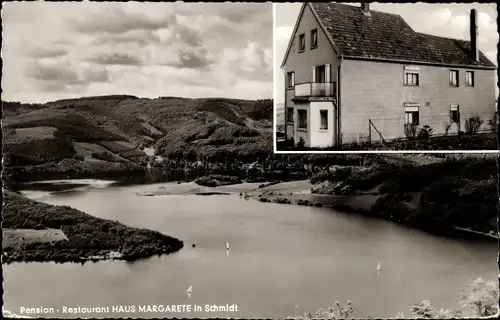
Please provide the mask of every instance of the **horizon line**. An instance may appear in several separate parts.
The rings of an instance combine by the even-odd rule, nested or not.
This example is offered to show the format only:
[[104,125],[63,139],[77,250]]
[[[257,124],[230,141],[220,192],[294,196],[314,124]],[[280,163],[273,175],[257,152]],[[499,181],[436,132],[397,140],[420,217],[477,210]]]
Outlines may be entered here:
[[267,98],[248,99],[242,98],[234,98],[218,96],[216,97],[192,97],[174,96],[164,95],[166,96],[148,97],[140,96],[129,94],[103,94],[101,95],[94,95],[74,97],[68,98],[64,98],[52,100],[33,102],[14,100],[6,100],[2,98],[1,101],[3,103],[11,103],[34,104],[44,104],[58,102],[62,101],[93,98],[116,97],[121,96],[139,99],[157,100],[160,99],[188,99],[192,100],[201,99],[220,99],[239,100],[250,101],[269,100],[273,100],[273,97]]

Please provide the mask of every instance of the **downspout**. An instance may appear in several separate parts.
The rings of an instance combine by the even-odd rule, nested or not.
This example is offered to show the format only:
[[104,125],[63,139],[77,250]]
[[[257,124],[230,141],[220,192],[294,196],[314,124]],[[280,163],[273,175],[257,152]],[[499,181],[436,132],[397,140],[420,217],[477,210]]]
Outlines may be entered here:
[[[285,74],[284,89],[284,93],[285,97],[284,102],[285,100],[284,107],[284,141],[287,141],[287,109],[288,111],[287,102],[287,79]],[[281,67],[282,73],[284,73],[284,69],[285,68]],[[276,137],[275,138],[276,140]]]
[[337,82],[337,115],[336,119],[337,123],[336,127],[337,129],[337,147],[341,147],[342,143],[342,139],[341,134],[342,130],[341,129],[341,74],[342,56],[340,56],[339,59],[338,73],[337,76],[338,77]]

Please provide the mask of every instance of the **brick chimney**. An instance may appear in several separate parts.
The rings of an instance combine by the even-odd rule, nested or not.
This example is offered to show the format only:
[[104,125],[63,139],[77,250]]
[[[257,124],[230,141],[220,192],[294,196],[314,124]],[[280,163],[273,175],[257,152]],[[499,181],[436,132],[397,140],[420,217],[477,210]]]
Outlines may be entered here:
[[477,45],[478,32],[477,21],[477,11],[473,8],[470,12],[470,42],[471,52],[471,56],[477,63],[479,60],[479,51]]
[[366,15],[370,15],[370,12],[369,3],[362,2],[361,4],[361,8],[362,12]]

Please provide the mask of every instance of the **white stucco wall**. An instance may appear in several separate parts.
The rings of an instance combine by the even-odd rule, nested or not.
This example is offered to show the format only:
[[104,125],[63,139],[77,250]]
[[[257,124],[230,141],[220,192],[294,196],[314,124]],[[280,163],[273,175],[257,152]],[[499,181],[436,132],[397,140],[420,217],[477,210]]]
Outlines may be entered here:
[[[300,138],[303,138],[305,143],[305,147],[310,147],[310,141],[311,119],[309,102],[295,102],[294,115],[294,141],[296,145],[299,142]],[[298,128],[299,122],[298,110],[306,110],[307,114],[307,129]]]
[[[327,101],[310,101],[310,110],[309,114],[310,120],[310,147],[315,148],[323,148],[330,147],[334,146],[336,141],[335,136],[335,111],[333,102]],[[320,130],[321,122],[320,110],[327,110],[328,114],[328,126],[327,130],[321,129]]]

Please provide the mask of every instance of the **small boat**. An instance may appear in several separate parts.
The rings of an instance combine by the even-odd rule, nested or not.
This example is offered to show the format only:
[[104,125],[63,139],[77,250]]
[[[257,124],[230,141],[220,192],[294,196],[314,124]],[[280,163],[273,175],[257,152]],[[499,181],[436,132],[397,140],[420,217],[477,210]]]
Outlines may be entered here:
[[186,292],[186,293],[188,297],[189,300],[191,298],[192,290],[192,285],[190,285]]

